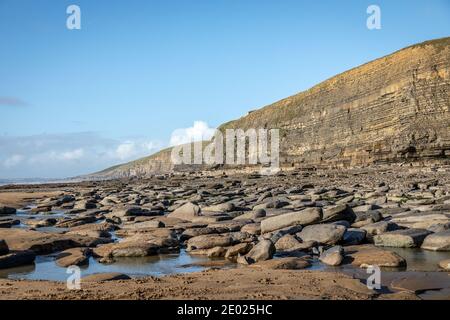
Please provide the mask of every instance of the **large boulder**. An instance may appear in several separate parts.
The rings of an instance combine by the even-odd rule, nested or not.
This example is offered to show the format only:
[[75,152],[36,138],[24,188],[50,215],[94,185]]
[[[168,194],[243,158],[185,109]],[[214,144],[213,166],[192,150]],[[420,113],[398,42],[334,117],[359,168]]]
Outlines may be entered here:
[[56,223],[56,226],[60,228],[70,228],[87,224],[91,223],[96,222],[97,218],[96,217],[91,215],[86,215],[88,216],[81,216],[74,218],[61,220]]
[[174,211],[167,215],[167,217],[173,218],[177,218],[183,220],[189,221],[193,221],[196,217],[200,216],[201,208],[197,205],[191,202],[188,202],[176,209]]
[[68,267],[74,265],[78,266],[87,264],[88,262],[91,251],[89,248],[72,248],[64,251],[59,254],[56,258],[56,262],[59,266],[64,267]]
[[124,206],[116,208],[109,214],[106,216],[113,217],[117,217],[121,218],[126,217],[147,216],[151,216],[160,215],[160,211],[153,211],[137,206],[132,206],[126,205],[128,206]]
[[95,256],[106,258],[123,257],[142,257],[154,255],[158,254],[159,246],[153,243],[148,243],[140,241],[126,241],[124,242],[107,244],[94,248],[93,252]]
[[9,253],[0,256],[0,269],[3,269],[16,267],[24,265],[28,265],[33,263],[35,259],[36,255],[33,251],[26,250],[24,251],[10,251]]
[[446,259],[439,262],[439,267],[447,271],[450,271],[450,259]]
[[366,230],[362,229],[352,228],[348,228],[344,234],[342,241],[344,245],[356,245],[364,242],[366,238]]
[[206,235],[202,235],[191,238],[187,241],[187,251],[202,249],[208,249],[219,246],[222,247],[229,246],[233,244],[233,240],[231,236],[227,235],[215,234],[210,234]]
[[297,234],[302,240],[303,242],[310,241],[315,241],[319,243],[329,245],[333,245],[339,242],[343,237],[347,228],[341,225],[331,224],[320,224],[316,225],[305,226],[301,232]]
[[197,228],[191,228],[184,230],[180,236],[180,240],[183,241],[190,239],[190,238],[202,235],[213,234],[223,233],[227,231],[225,228],[221,228],[203,227],[199,227]]
[[256,220],[254,219],[262,218],[266,216],[266,211],[263,209],[257,209],[259,210],[254,210],[246,212],[234,218],[234,220],[245,220],[249,219]]
[[52,218],[48,218],[44,219],[29,219],[25,221],[25,224],[33,228],[37,228],[53,226],[57,221],[56,219]]
[[420,247],[425,238],[430,234],[430,231],[423,229],[406,229],[402,230],[398,230],[384,233],[377,235],[373,237],[374,243],[376,246],[393,247],[405,248]]
[[347,205],[345,204],[338,204],[338,205],[326,207],[323,210],[323,215],[322,222],[331,222],[343,220],[348,221],[352,224],[356,217],[356,216],[352,209]]
[[322,212],[321,208],[308,208],[301,211],[288,213],[283,214],[267,218],[261,221],[261,232],[265,233],[291,226],[298,225],[304,226],[319,222],[322,218]]
[[448,230],[447,230],[428,235],[423,242],[422,246],[420,247],[423,249],[435,251],[450,251],[450,229]]
[[398,229],[398,226],[394,223],[387,221],[380,221],[378,222],[366,225],[361,227],[361,229],[365,230],[370,237],[371,239],[372,237],[370,236],[378,235],[380,234]]
[[271,240],[262,240],[257,244],[244,256],[245,260],[248,264],[252,264],[261,261],[272,259],[273,255],[274,254],[276,249]]
[[277,251],[284,251],[289,250],[296,247],[300,245],[301,243],[296,237],[290,234],[286,234],[280,238],[275,243],[275,247]]
[[369,224],[377,222],[382,220],[384,218],[379,210],[371,210],[367,211],[359,212],[354,210],[356,217],[353,224],[354,227],[360,227]]
[[3,218],[1,219],[0,220],[0,228],[10,228],[14,225],[18,225],[20,224],[20,220],[11,218]]
[[369,266],[387,267],[398,268],[406,267],[406,260],[394,252],[379,248],[372,245],[360,245],[354,246],[345,247],[346,261],[348,257],[350,263],[355,266],[363,268],[367,268]]
[[16,209],[11,207],[5,206],[0,204],[0,215],[14,215],[16,213]]
[[165,226],[166,225],[162,222],[158,220],[151,220],[147,221],[141,222],[136,223],[128,224],[122,226],[122,229],[129,230],[141,230],[157,228],[164,228]]
[[90,199],[84,199],[86,200],[82,200],[75,202],[74,207],[74,209],[83,209],[81,210],[95,209],[97,206],[96,202],[94,200]]
[[75,247],[93,247],[99,244],[112,242],[112,240],[104,238],[94,238],[83,236],[42,232],[20,229],[0,229],[0,239],[4,239],[7,243],[11,251],[12,250],[19,251],[30,250],[39,255],[52,253]]
[[236,260],[238,255],[244,255],[248,253],[253,247],[253,243],[240,243],[235,245],[228,248],[225,254],[225,258],[234,261]]
[[405,213],[394,216],[391,221],[401,226],[409,228],[429,229],[431,226],[439,224],[445,224],[450,222],[450,217],[442,212],[436,211],[427,211],[423,212],[411,211]]
[[334,246],[324,251],[320,256],[319,260],[324,263],[331,266],[339,266],[342,262],[344,258],[344,251],[343,247],[339,246]]
[[0,256],[9,253],[9,248],[6,242],[4,241],[6,240],[0,239]]
[[230,202],[225,202],[227,203],[223,203],[211,206],[205,207],[202,209],[203,211],[218,212],[230,212],[235,210],[235,206],[234,204]]

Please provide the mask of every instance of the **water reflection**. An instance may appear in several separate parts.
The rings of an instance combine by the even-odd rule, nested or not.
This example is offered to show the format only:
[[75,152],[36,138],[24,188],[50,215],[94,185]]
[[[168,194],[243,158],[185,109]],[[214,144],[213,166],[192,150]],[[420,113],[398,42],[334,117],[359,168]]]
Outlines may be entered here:
[[[179,273],[186,273],[200,271],[206,268],[200,265],[211,260],[206,257],[192,256],[181,250],[180,253],[168,254],[147,257],[117,258],[115,262],[111,264],[101,264],[95,259],[91,257],[88,265],[80,267],[82,276],[98,273],[115,272],[124,273],[132,277],[153,276],[160,276]],[[27,266],[16,268],[0,270],[0,277],[4,278],[17,279],[48,280],[61,281],[66,281],[68,275],[65,268],[59,267],[55,262],[56,253],[52,255],[40,256],[37,257],[34,265]]]

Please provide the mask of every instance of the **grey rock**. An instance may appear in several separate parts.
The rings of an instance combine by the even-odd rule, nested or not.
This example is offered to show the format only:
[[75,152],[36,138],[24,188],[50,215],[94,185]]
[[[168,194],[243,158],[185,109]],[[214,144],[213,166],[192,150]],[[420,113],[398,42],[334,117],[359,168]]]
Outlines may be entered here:
[[174,210],[174,211],[167,215],[167,216],[171,218],[177,218],[183,220],[190,221],[194,221],[194,218],[200,216],[201,208],[197,205],[193,203],[189,202]]
[[312,224],[318,222],[322,219],[322,210],[319,208],[308,208],[301,211],[288,213],[279,215],[267,218],[261,221],[261,232],[264,233],[291,226],[296,225],[303,225],[301,226]]
[[245,260],[250,264],[265,260],[272,259],[273,255],[274,254],[276,250],[274,245],[273,244],[270,240],[262,240],[251,249],[245,256]]
[[324,263],[328,265],[335,266],[337,266],[341,264],[344,258],[344,249],[340,246],[335,246],[331,248],[324,251],[320,256],[319,260]]
[[2,205],[0,205],[0,215],[14,215],[16,213],[16,209],[14,208]]
[[0,269],[12,268],[15,267],[32,264],[34,261],[36,256],[34,252],[29,250],[24,250],[26,251],[10,251],[9,253],[0,256]]
[[377,246],[394,247],[405,248],[420,247],[425,238],[430,234],[430,231],[423,229],[408,229],[404,230],[398,230],[384,233],[377,235],[373,237],[374,243]]
[[350,228],[345,231],[342,241],[344,245],[355,245],[360,244],[364,242],[366,238],[366,230],[354,228]]
[[447,230],[443,231],[428,235],[423,242],[422,246],[420,247],[423,249],[435,251],[450,251],[450,230]]
[[307,226],[299,233],[296,235],[304,241],[302,242],[309,241],[315,241],[319,243],[324,244],[332,245],[338,243],[343,237],[346,230],[344,226],[329,224],[321,224],[317,225],[313,225]]
[[4,240],[0,239],[0,256],[9,253],[9,248],[7,244]]
[[342,220],[349,221],[351,224],[356,218],[356,216],[352,209],[347,205],[345,204],[341,204],[337,205],[323,208],[323,216],[322,221],[325,222],[332,222]]

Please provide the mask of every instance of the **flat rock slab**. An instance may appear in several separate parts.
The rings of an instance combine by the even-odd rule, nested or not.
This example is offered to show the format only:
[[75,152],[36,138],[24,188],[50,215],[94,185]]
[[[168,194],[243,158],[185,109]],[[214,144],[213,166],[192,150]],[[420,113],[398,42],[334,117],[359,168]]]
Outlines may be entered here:
[[89,259],[89,256],[91,252],[89,248],[71,248],[73,249],[68,249],[62,252],[57,256],[56,261],[57,264],[62,267],[68,267],[74,265],[78,266],[87,264]]
[[101,243],[107,243],[112,241],[104,238],[94,238],[75,235],[69,235],[50,233],[19,229],[0,229],[0,238],[5,240],[11,250],[20,251],[30,250],[39,255],[43,254],[47,254],[75,247],[91,247]]
[[199,216],[200,216],[201,208],[197,205],[193,203],[189,202],[188,202],[176,209],[174,211],[167,215],[168,217],[173,218],[177,218],[183,220],[189,221],[193,221],[193,219]]
[[295,270],[304,269],[310,267],[311,263],[307,259],[303,258],[289,257],[280,258],[263,261],[250,265],[252,267],[266,269],[276,269]]
[[2,239],[0,239],[0,256],[3,255],[8,254],[9,252],[9,248],[6,242]]
[[393,252],[375,247],[371,245],[365,245],[361,246],[353,246],[345,247],[346,258],[347,262],[349,262],[353,265],[364,268],[372,265],[380,267],[384,267],[399,268],[406,267],[406,260],[397,254]]
[[421,249],[422,248],[423,249],[435,251],[450,251],[450,229],[448,230],[447,230],[428,235],[423,242]]
[[7,254],[0,256],[0,269],[12,268],[15,267],[32,264],[34,261],[36,256],[34,252],[30,251],[12,251]]
[[418,293],[429,290],[438,290],[446,288],[450,288],[450,278],[447,274],[441,273],[441,275],[438,275],[430,273],[423,273],[425,274],[408,276],[395,279],[391,283],[391,288],[398,290],[404,290],[415,293]]
[[[245,257],[245,261],[250,264],[271,259],[276,250],[274,245],[273,245],[272,241],[268,240],[263,240],[259,242],[247,253]],[[238,261],[239,263],[239,258]]]
[[345,204],[340,204],[333,206],[327,207],[323,209],[323,222],[330,222],[342,220],[348,221],[351,223],[355,220],[356,216],[352,209],[347,205]]
[[198,249],[208,249],[219,246],[223,247],[232,245],[233,240],[230,236],[226,235],[207,234],[209,235],[200,235],[189,239],[187,243],[187,247],[188,251]]
[[447,260],[443,260],[439,262],[439,267],[447,271],[450,271],[450,259],[445,259]]
[[296,225],[307,225],[319,222],[322,218],[322,210],[319,208],[308,208],[301,211],[288,213],[283,214],[267,218],[261,221],[261,232],[265,233],[291,226]]
[[160,247],[153,243],[148,243],[144,241],[124,241],[117,243],[112,243],[99,246],[93,249],[93,252],[95,256],[107,258],[114,257],[142,257],[156,255]]
[[315,225],[306,226],[301,232],[296,235],[301,238],[303,242],[311,241],[315,241],[322,244],[332,245],[335,244],[341,240],[346,230],[346,227],[340,225],[328,224],[321,224]]
[[16,225],[20,224],[20,220],[9,218],[2,218],[4,219],[0,219],[0,228],[10,228],[14,225]]
[[394,247],[403,248],[407,248],[420,247],[425,238],[432,232],[424,229],[406,229],[404,230],[398,230],[384,233],[377,235],[373,236],[374,244],[377,246]]
[[16,209],[12,207],[5,206],[0,204],[0,215],[12,215],[16,213]]
[[82,278],[82,282],[99,282],[110,281],[123,280],[127,280],[131,279],[128,275],[120,273],[97,273],[99,274],[94,274],[86,276]]

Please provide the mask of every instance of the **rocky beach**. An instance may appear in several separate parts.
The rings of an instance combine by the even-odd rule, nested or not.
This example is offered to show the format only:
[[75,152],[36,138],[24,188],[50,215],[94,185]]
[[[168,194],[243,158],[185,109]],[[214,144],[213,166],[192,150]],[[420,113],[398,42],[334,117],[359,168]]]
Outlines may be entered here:
[[[450,298],[450,167],[444,166],[389,165],[341,170],[284,170],[273,176],[262,176],[255,172],[227,173],[219,170],[161,175],[145,179],[129,179],[58,184],[4,186],[0,188],[0,269],[2,298],[53,299],[82,298],[123,299],[157,298],[236,299],[417,299]],[[75,265],[82,267],[81,290],[68,290],[64,279],[53,279],[51,272],[38,272],[43,256],[55,271]],[[165,273],[153,273],[146,268],[157,262],[163,270],[168,257],[191,257]],[[366,272],[369,265],[381,268],[381,288],[369,289],[365,283],[371,274]],[[128,272],[121,267],[124,260],[142,266],[139,273]],[[156,261],[144,259],[156,256]],[[115,272],[108,272],[116,265]]]
[[[1,1],[0,36],[6,45],[1,54],[0,107],[0,300],[191,300],[155,303],[146,313],[184,316],[268,316],[289,310],[276,300],[450,300],[450,36],[450,1],[380,1],[376,5],[352,1],[134,1],[103,3],[96,1]],[[104,316],[117,310],[137,310],[116,305],[95,308]],[[322,312],[322,304],[311,308],[295,305],[293,314],[304,316],[304,311]],[[192,300],[216,300],[230,312],[219,313],[214,301],[196,305]],[[365,315],[375,309],[371,306],[359,313],[351,307],[344,312]],[[328,309],[344,314],[340,307]]]

